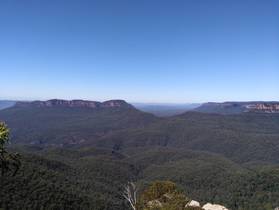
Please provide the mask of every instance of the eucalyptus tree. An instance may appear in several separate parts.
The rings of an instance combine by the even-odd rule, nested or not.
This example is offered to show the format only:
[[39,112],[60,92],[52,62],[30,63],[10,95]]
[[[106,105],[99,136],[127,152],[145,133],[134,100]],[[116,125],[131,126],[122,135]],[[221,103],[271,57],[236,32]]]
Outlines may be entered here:
[[1,176],[10,175],[14,176],[17,172],[21,164],[19,154],[15,153],[11,153],[7,151],[6,146],[9,141],[9,130],[5,123],[1,122],[0,123],[0,162]]

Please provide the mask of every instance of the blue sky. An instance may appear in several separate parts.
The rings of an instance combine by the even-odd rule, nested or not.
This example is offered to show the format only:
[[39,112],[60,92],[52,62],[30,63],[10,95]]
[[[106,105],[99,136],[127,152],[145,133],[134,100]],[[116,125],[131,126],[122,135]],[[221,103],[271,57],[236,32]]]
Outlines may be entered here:
[[1,81],[0,98],[25,100],[58,98],[103,100],[120,98],[132,102],[157,102],[178,103],[234,100],[238,101],[253,100],[279,100],[279,0],[98,0],[2,0],[0,4],[0,69]]

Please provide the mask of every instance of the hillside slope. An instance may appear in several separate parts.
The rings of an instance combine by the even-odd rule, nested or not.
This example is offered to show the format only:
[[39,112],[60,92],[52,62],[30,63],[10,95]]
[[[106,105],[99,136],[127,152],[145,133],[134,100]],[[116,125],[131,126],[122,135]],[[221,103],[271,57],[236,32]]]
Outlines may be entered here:
[[279,163],[279,148],[278,144],[279,134],[279,114],[250,114],[230,115],[208,114],[193,112],[187,112],[185,114],[170,118],[161,120],[147,126],[143,129],[130,129],[123,132],[121,131],[113,133],[102,138],[98,142],[98,146],[123,149],[133,147],[140,147],[161,146],[212,152],[221,154],[235,161],[243,162],[256,161],[263,161]]
[[8,108],[13,106],[17,103],[14,101],[4,100],[0,100],[0,110]]
[[91,107],[97,102],[84,103],[80,102],[73,104],[66,101],[59,102],[53,101],[49,104],[48,102],[18,103],[16,106],[0,111],[0,120],[5,121],[12,131],[12,143],[31,144],[38,144],[48,146],[72,146],[84,144],[89,144],[93,142],[97,139],[110,133],[117,130],[125,130],[131,128],[141,128],[152,122],[156,122],[157,118],[150,114],[139,111],[125,102],[113,101],[105,102],[99,105],[98,102],[96,107]]

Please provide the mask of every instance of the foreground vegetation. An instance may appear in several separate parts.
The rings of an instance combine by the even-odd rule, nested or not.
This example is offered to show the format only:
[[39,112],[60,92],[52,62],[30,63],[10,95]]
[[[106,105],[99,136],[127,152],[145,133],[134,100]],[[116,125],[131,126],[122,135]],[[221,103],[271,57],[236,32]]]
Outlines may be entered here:
[[[15,176],[6,176],[1,178],[2,185],[0,206],[5,209],[77,209],[116,210],[129,209],[129,204],[123,197],[124,188],[128,180],[135,180],[141,194],[154,180],[170,180],[176,183],[179,189],[184,191],[187,196],[202,203],[210,202],[215,203],[220,203],[234,210],[271,210],[279,204],[279,168],[275,166],[242,166],[218,156],[208,154],[189,151],[185,154],[180,151],[169,150],[164,148],[159,148],[143,152],[134,156],[122,155],[108,150],[90,149],[72,150],[60,149],[37,150],[32,147],[32,153],[21,150],[22,158],[22,166]],[[167,154],[177,153],[176,160],[162,160]]]

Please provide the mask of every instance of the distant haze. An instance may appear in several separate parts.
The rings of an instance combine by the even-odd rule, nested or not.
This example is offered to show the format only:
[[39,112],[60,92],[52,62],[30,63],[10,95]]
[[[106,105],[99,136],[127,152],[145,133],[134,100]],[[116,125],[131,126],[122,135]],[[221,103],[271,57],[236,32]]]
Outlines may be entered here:
[[0,110],[11,107],[12,106],[17,102],[14,101],[0,100]]
[[201,104],[196,103],[192,104],[191,103],[187,104],[177,104],[159,103],[132,103],[136,108],[142,111],[151,113],[157,116],[165,117],[170,116],[181,114],[187,111],[192,110],[200,106]]

